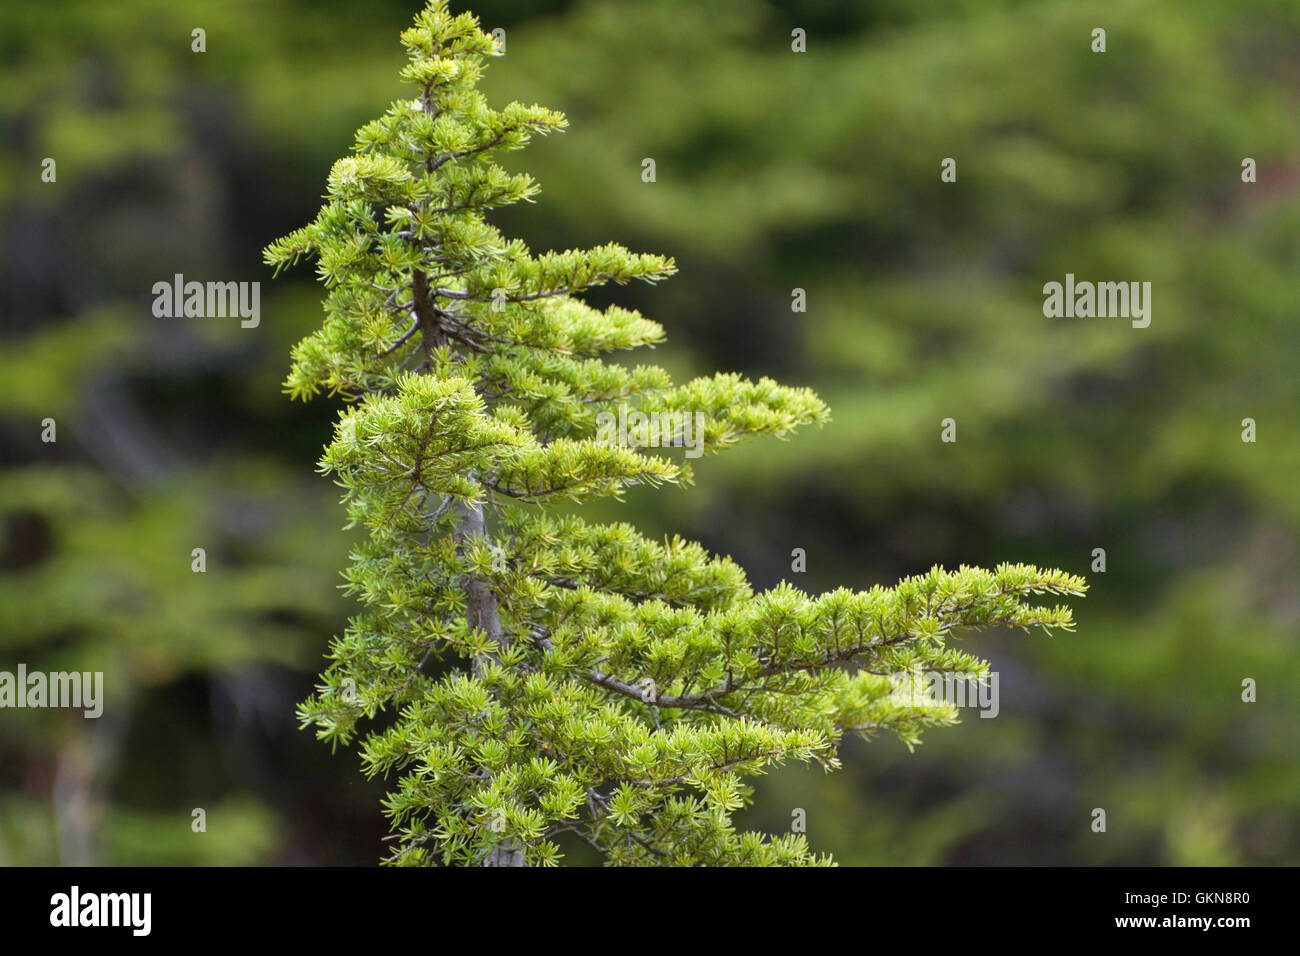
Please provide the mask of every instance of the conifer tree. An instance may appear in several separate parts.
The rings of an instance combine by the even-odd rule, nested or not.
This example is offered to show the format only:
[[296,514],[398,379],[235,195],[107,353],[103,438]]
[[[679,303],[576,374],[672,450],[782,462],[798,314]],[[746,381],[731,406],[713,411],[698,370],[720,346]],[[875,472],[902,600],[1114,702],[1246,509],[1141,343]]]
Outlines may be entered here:
[[[537,255],[484,221],[487,210],[534,198],[538,184],[495,160],[566,124],[562,113],[515,103],[494,111],[476,87],[486,59],[499,51],[474,18],[433,0],[400,37],[410,59],[401,76],[419,90],[358,131],[353,153],[329,173],[327,200],[314,222],[269,245],[264,258],[278,270],[310,255],[327,290],[323,327],[296,346],[285,390],[296,399],[327,393],[348,401],[319,466],[341,486],[349,522],[367,533],[345,574],[346,590],[364,606],[329,650],[330,665],[299,717],[334,746],[360,738],[364,770],[396,781],[384,808],[396,831],[389,864],[533,865],[558,863],[565,840],[581,840],[612,864],[822,865],[802,836],[737,832],[730,817],[751,795],[744,778],[791,758],[835,769],[841,736],[891,731],[912,746],[925,727],[955,722],[955,708],[920,694],[900,694],[895,675],[931,671],[986,675],[988,663],[949,644],[956,630],[992,626],[1071,629],[1070,609],[1029,604],[1034,594],[1083,595],[1082,578],[1024,565],[932,571],[886,587],[809,596],[786,584],[756,595],[737,565],[681,538],[651,541],[626,524],[593,525],[576,516],[568,503],[623,494],[630,486],[690,483],[690,465],[679,457],[691,422],[706,454],[746,439],[828,422],[828,409],[811,391],[723,373],[676,386],[660,367],[613,364],[602,356],[663,341],[663,328],[632,310],[588,306],[578,296],[602,283],[656,282],[675,272],[672,259],[609,246]],[[624,440],[610,440],[609,417],[633,424]]]

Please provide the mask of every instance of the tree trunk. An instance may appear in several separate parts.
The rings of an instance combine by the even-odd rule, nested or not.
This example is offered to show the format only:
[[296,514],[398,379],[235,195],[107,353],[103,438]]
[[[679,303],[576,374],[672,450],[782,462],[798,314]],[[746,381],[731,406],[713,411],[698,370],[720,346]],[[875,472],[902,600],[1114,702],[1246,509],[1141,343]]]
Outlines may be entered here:
[[[496,597],[489,585],[471,575],[465,575],[461,581],[461,588],[466,598],[467,618],[470,628],[483,630],[495,646],[505,647],[506,639],[500,620]],[[457,517],[455,536],[459,544],[463,544],[474,537],[487,537],[486,520],[482,505],[458,503],[454,506]],[[507,867],[525,867],[523,849],[511,844],[503,844],[495,849],[484,862],[484,866]],[[480,677],[486,663],[497,658],[491,652],[472,661],[472,673]]]

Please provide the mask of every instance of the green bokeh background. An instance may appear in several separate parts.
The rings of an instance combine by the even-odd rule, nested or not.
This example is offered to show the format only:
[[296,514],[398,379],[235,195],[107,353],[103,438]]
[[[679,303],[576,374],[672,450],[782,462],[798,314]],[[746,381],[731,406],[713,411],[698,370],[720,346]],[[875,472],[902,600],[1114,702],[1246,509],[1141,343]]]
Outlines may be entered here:
[[[914,754],[892,739],[847,743],[838,775],[793,765],[762,779],[744,824],[778,833],[803,809],[812,846],[848,864],[1294,864],[1300,861],[1300,375],[1300,129],[1300,4],[1273,0],[1123,2],[638,0],[482,1],[474,10],[507,38],[483,85],[496,106],[515,98],[566,111],[572,128],[509,159],[542,181],[540,202],[503,211],[494,221],[538,250],[614,242],[675,256],[681,274],[661,286],[603,291],[593,299],[639,307],[671,336],[653,358],[681,375],[731,369],[817,388],[834,412],[826,429],[746,446],[700,465],[693,489],[639,493],[589,511],[692,537],[739,560],[760,588],[787,579],[809,590],[888,583],[931,566],[1027,561],[1089,575],[1076,633],[1052,638],[993,632],[966,639],[1000,674],[1000,715],[933,732]],[[397,38],[418,0],[67,0],[0,7],[0,670],[104,670],[108,699],[99,722],[65,711],[0,710],[0,864],[374,864],[382,854],[381,783],[363,781],[353,754],[331,755],[292,719],[349,607],[335,589],[350,545],[333,487],[313,472],[337,405],[292,405],[280,391],[289,349],[322,315],[309,267],[271,283],[260,248],[315,214],[329,166],[402,89]],[[152,317],[150,287],[179,273],[196,280],[262,281],[262,323]],[[1041,287],[1070,271],[1081,279],[1151,281],[1152,323],[1043,317]],[[944,157],[957,159],[957,183],[939,181]],[[1241,182],[1242,158],[1257,160],[1258,183]],[[207,549],[207,573],[190,571],[193,547]],[[1093,28],[1107,29],[1107,52],[1090,52]],[[40,441],[42,419],[56,419],[58,442]],[[938,440],[946,417],[957,420],[958,442]],[[792,29],[807,31],[807,53],[790,51]],[[1093,548],[1106,549],[1106,573],[1090,572]],[[57,182],[41,182],[43,158],[57,160]],[[807,572],[791,572],[792,549],[806,549]],[[657,182],[641,182],[643,158],[656,159]],[[806,290],[807,312],[791,312],[792,289]],[[1092,832],[1092,809],[1107,810],[1107,832]],[[206,53],[191,52],[193,28],[206,30]],[[1243,679],[1258,682],[1258,701],[1241,701]],[[1257,421],[1258,441],[1240,440],[1245,417]],[[207,811],[206,833],[191,831],[193,809]]]

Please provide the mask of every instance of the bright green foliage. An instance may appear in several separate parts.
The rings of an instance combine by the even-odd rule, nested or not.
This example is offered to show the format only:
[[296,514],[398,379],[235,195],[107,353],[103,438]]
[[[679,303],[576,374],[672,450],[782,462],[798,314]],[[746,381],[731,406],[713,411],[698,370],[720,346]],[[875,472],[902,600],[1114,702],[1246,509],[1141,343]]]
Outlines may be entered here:
[[[1006,556],[1082,572],[1104,546],[1110,568],[1089,580],[1085,656],[1068,643],[980,634],[979,653],[996,657],[1006,703],[1012,673],[1030,675],[1034,687],[992,719],[929,738],[923,757],[882,746],[812,793],[799,768],[764,779],[747,823],[772,830],[798,805],[841,862],[1293,864],[1300,859],[1300,753],[1290,730],[1300,722],[1300,663],[1294,581],[1300,580],[1300,378],[1297,374],[1300,227],[1300,135],[1290,71],[1300,54],[1300,6],[1257,0],[1234,3],[896,2],[823,6],[820,22],[752,0],[593,1],[511,35],[509,54],[483,85],[495,97],[527,79],[547,101],[582,108],[583,121],[528,159],[548,198],[537,213],[556,235],[635,236],[645,247],[671,249],[690,280],[654,289],[657,315],[673,317],[673,346],[689,330],[700,364],[761,369],[813,386],[835,411],[834,427],[801,435],[795,455],[756,442],[714,461],[698,494],[649,496],[659,508],[624,517],[650,532],[708,524],[711,540],[768,582],[784,573],[777,541],[808,548],[807,588],[887,580],[934,562],[992,564]],[[1149,329],[1108,321],[1053,321],[1042,316],[1042,285],[1071,271],[1078,277],[1152,279],[1157,305]],[[1127,821],[1101,841],[1082,821],[1098,805]],[[647,154],[659,160],[659,183],[649,189],[623,171]],[[960,443],[938,445],[937,424],[951,414],[959,421]],[[1272,690],[1245,704],[1241,680],[1263,674]],[[794,23],[809,30],[809,54],[792,54],[786,41]],[[1244,416],[1269,424],[1267,440],[1241,442]],[[1087,42],[1094,27],[1106,26],[1111,49],[1094,55]],[[791,287],[807,289],[808,313],[790,315]],[[939,161],[957,157],[959,182],[941,183]],[[1259,162],[1259,183],[1240,181],[1245,156]]]
[[491,110],[475,86],[495,44],[470,15],[453,16],[436,0],[401,37],[411,59],[402,76],[420,90],[359,131],[354,155],[335,163],[319,218],[268,248],[267,262],[279,268],[310,254],[328,291],[324,327],[297,346],[286,389],[297,398],[324,391],[356,400],[342,416],[320,466],[341,484],[350,521],[369,532],[344,576],[364,609],[333,644],[324,682],[300,715],[332,744],[354,739],[359,721],[387,712],[393,719],[361,740],[365,768],[398,781],[385,809],[399,832],[391,863],[555,864],[564,839],[582,839],[613,864],[816,864],[803,838],[736,832],[729,817],[749,796],[743,778],[790,758],[835,768],[841,736],[891,730],[911,745],[925,727],[955,722],[953,706],[897,693],[895,674],[921,669],[986,674],[988,665],[946,643],[955,629],[994,626],[1071,628],[1070,610],[1027,604],[1036,594],[1082,595],[1082,578],[1022,565],[930,572],[889,587],[811,597],[787,585],[755,596],[738,566],[683,540],[649,541],[625,524],[597,527],[555,511],[559,503],[620,494],[631,485],[689,482],[690,470],[673,455],[613,444],[597,434],[597,416],[628,411],[700,415],[705,452],[718,451],[746,437],[827,422],[827,409],[812,392],[723,374],[675,387],[662,369],[607,364],[601,354],[660,342],[660,326],[622,308],[594,309],[574,297],[605,282],[657,281],[675,271],[671,260],[614,246],[536,256],[483,221],[485,210],[532,198],[537,184],[496,166],[495,157],[565,125],[564,116],[538,106]]

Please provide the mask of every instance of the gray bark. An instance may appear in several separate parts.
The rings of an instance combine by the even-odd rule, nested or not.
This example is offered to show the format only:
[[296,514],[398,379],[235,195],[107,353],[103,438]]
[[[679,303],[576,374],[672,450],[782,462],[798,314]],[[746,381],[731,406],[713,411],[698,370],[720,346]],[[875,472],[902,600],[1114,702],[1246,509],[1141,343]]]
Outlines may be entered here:
[[[468,626],[484,631],[495,646],[504,647],[507,639],[500,621],[496,596],[487,583],[467,574],[461,581],[461,587],[466,599]],[[454,506],[457,521],[455,535],[459,543],[475,537],[486,537],[486,520],[483,506],[457,502]],[[506,843],[497,847],[484,862],[484,866],[505,867],[525,867],[523,849]],[[472,669],[475,676],[480,676],[487,661],[497,659],[490,653],[474,659]]]
[[[500,621],[496,597],[488,584],[470,575],[465,575],[459,584],[466,599],[467,620],[470,628],[482,630],[496,647],[504,647],[507,639]],[[418,322],[426,358],[433,349],[447,342],[441,328],[426,274],[420,270],[415,270],[412,277],[413,311]],[[487,538],[486,518],[483,506],[458,502],[452,507],[456,518],[455,535],[458,545],[476,537]],[[524,867],[523,849],[508,843],[495,848],[484,862],[484,866]],[[472,674],[480,677],[487,661],[497,659],[491,652],[472,661]]]

